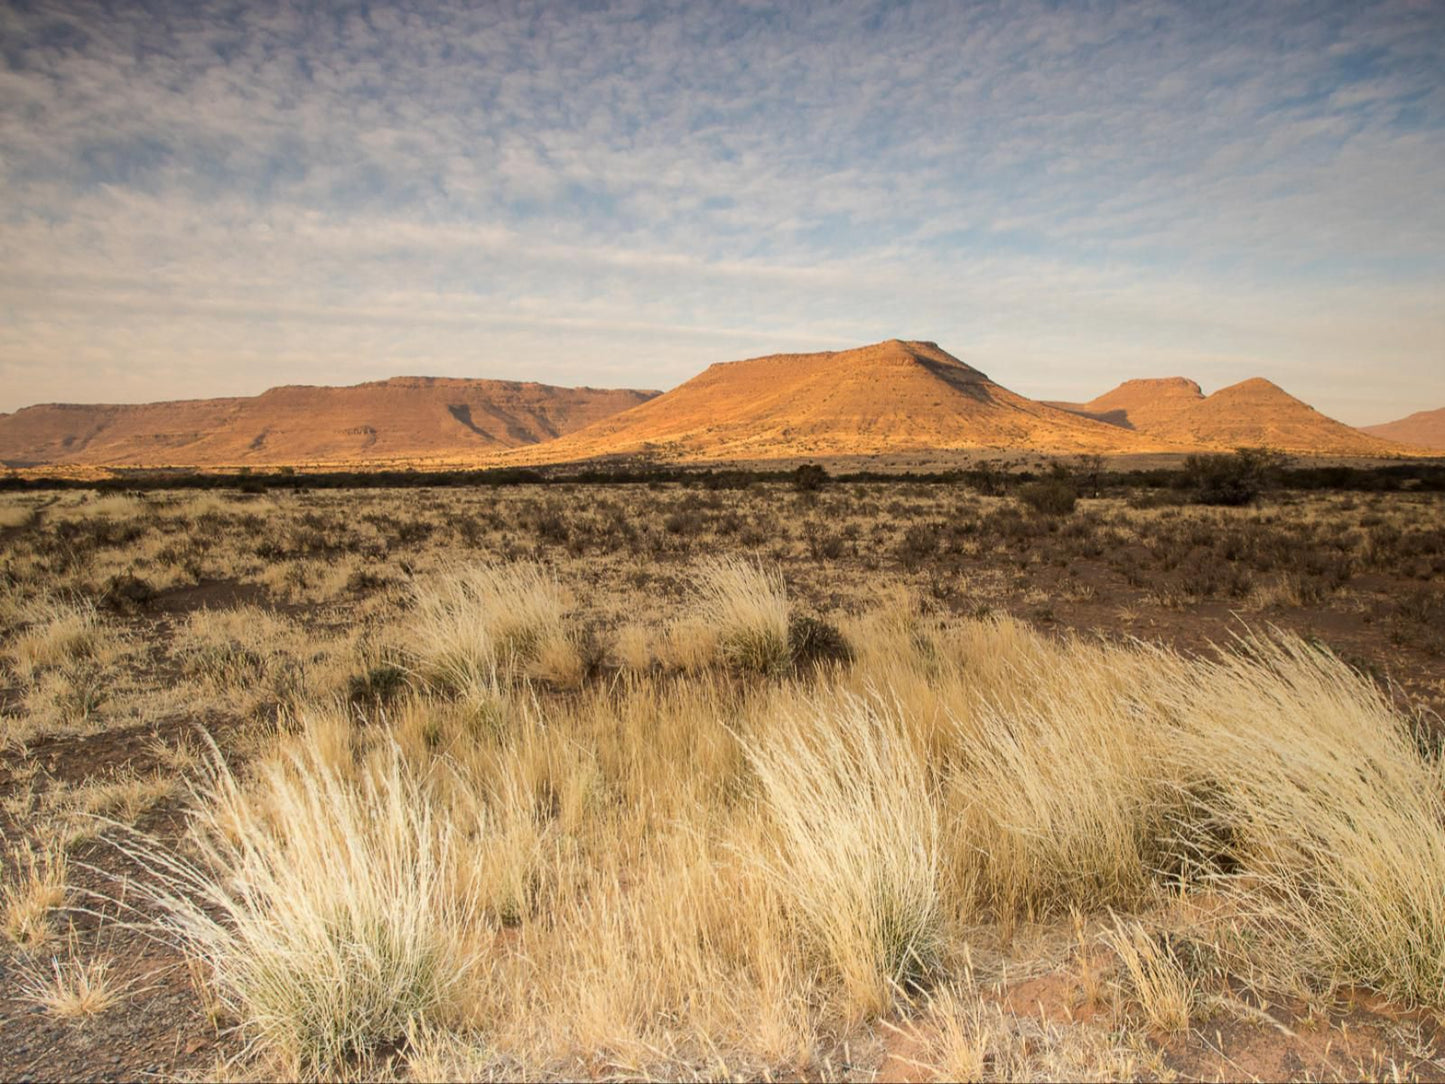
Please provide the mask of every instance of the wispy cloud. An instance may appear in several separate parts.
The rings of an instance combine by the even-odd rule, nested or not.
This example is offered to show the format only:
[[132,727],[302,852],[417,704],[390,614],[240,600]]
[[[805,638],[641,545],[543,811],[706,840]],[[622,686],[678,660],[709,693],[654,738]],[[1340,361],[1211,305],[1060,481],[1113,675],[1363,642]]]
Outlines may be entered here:
[[1375,421],[1445,400],[1445,80],[1438,77],[1445,22],[1438,4],[1106,5],[932,3],[468,5],[421,2],[367,5],[18,5],[0,10],[0,409],[46,399],[130,398],[247,392],[281,381],[336,382],[413,371],[668,387],[710,361],[775,349],[828,348],[896,334],[933,337],[1022,392],[1090,394],[1125,376],[1189,372],[1210,387],[1261,372],[1348,421]]

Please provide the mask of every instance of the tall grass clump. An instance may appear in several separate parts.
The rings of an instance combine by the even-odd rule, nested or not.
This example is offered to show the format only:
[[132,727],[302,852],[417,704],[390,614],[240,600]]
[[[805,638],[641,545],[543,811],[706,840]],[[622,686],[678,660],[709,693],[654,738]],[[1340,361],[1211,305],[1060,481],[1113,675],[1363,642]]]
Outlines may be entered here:
[[477,565],[457,569],[416,590],[410,649],[423,678],[446,689],[463,689],[496,675],[514,672],[539,656],[547,645],[566,642],[564,621],[568,608],[567,597],[551,573],[536,565],[520,564],[507,566]]
[[1445,792],[1441,763],[1421,757],[1408,721],[1394,710],[1386,694],[1327,651],[1290,636],[1242,638],[1237,651],[1213,663],[1199,665],[1173,698],[1181,732],[1173,745],[1183,775],[1195,773],[1194,792],[1205,796],[1237,871],[1224,879],[1266,931],[1278,935],[1277,962],[1284,971],[1370,988],[1407,1002],[1445,1007]]
[[156,876],[148,892],[165,912],[164,924],[186,953],[208,967],[220,1002],[241,1021],[250,1040],[276,1057],[289,1074],[328,1077],[383,1044],[399,1041],[413,1027],[447,1022],[458,988],[472,965],[466,926],[477,922],[469,901],[456,895],[452,866],[462,826],[433,814],[430,798],[393,745],[378,750],[368,764],[352,769],[296,746],[261,765],[252,784],[243,786],[218,762],[200,799],[197,827],[201,856],[196,862],[138,845],[134,852]]
[[1164,1032],[1178,1032],[1188,1028],[1196,997],[1193,984],[1165,938],[1148,930],[1138,921],[1126,921],[1115,914],[1113,928],[1105,932],[1104,941],[1118,957],[1135,1002],[1150,1025]]
[[721,650],[728,664],[743,672],[777,675],[787,672],[791,664],[791,650],[789,640],[789,606],[785,586],[778,572],[738,557],[711,558],[700,567],[694,588],[700,617],[716,632]]
[[1161,730],[1153,721],[1154,686],[1178,661],[1165,654],[1111,649],[1077,641],[1053,644],[1036,635],[1011,627],[996,624],[994,635],[984,628],[974,634],[992,642],[986,659],[969,668],[970,684],[979,690],[977,701],[956,710],[956,753],[950,780],[950,842],[963,892],[1006,924],[1018,918],[1050,918],[1075,908],[1090,910],[1139,903],[1150,893],[1168,859],[1179,800],[1161,748]]
[[13,876],[0,883],[0,926],[11,941],[26,948],[38,948],[51,938],[50,913],[64,906],[66,897],[67,860],[65,849],[57,844],[41,847],[28,843],[13,845],[11,855]]
[[17,670],[25,678],[31,678],[39,671],[63,666],[95,657],[104,645],[107,635],[103,619],[93,603],[83,598],[44,597],[22,609],[24,628],[12,640],[9,648]]
[[749,749],[749,759],[761,783],[766,810],[776,828],[776,850],[765,860],[795,912],[805,939],[841,983],[849,1015],[868,1016],[887,1010],[897,989],[919,983],[937,964],[943,947],[943,911],[939,890],[939,824],[926,766],[906,732],[902,710],[879,699],[841,694],[817,700],[797,714],[784,715],[764,738]]

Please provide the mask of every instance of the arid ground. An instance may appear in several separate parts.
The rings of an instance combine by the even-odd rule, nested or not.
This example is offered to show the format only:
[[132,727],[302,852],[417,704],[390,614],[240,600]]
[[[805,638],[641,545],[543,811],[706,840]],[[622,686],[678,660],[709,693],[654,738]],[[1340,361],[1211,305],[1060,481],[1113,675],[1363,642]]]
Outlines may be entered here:
[[1437,1047],[1445,994],[1445,804],[1439,712],[1445,711],[1445,494],[1274,491],[1245,507],[1209,507],[1139,489],[1080,499],[1071,511],[947,484],[574,485],[328,491],[41,492],[0,496],[0,830],[4,836],[0,961],[0,1078],[152,1079],[156,1077],[1076,1079],[1445,1078]]

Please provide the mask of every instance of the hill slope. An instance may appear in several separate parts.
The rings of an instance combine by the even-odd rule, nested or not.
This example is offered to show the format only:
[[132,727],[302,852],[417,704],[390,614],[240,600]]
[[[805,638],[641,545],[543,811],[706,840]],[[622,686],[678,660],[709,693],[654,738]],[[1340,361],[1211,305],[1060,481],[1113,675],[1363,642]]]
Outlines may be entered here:
[[1085,404],[1055,404],[1076,414],[1128,429],[1183,450],[1265,445],[1296,454],[1374,457],[1408,455],[1419,451],[1350,427],[1327,417],[1264,378],[1253,378],[1219,390],[1206,397],[1194,381],[1178,378],[1131,380]]
[[255,397],[180,401],[133,405],[38,405],[0,416],[0,462],[10,465],[80,465],[201,466],[325,463],[481,455],[553,439],[647,400],[656,392],[555,387],[533,383],[471,379],[404,377],[346,387],[290,386],[271,389]]
[[854,350],[769,356],[714,365],[672,391],[548,445],[528,450],[514,458],[548,463],[645,451],[680,460],[756,459],[873,454],[926,449],[994,448],[1065,452],[1149,451],[1158,442],[1018,396],[929,342],[891,340]]
[[1362,431],[1381,438],[1445,451],[1445,407],[1434,410],[1417,412],[1402,419],[1382,424],[1362,427]]

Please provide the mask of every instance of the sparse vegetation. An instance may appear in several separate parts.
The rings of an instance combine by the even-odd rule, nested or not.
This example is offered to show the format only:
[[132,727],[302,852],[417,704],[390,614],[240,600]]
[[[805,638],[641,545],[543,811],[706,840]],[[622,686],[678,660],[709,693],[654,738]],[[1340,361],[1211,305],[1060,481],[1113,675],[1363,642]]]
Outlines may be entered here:
[[105,957],[82,958],[72,954],[63,961],[58,957],[52,956],[48,970],[37,964],[20,981],[26,995],[36,1006],[58,1017],[72,1019],[97,1015],[116,1005],[123,996],[111,977],[113,962]]
[[[103,503],[64,493],[4,538],[0,707],[8,748],[0,785],[6,946],[42,1019],[81,1021],[114,992],[140,1013],[155,986],[180,981],[243,1075],[474,1077],[836,1076],[882,1070],[965,1078],[1229,1075],[1230,1043],[1280,1032],[1251,1006],[1263,1001],[1301,1036],[1312,1011],[1328,1030],[1362,989],[1407,1012],[1445,1009],[1445,855],[1438,721],[1445,690],[1434,581],[1445,569],[1438,496],[1267,492],[1249,507],[1198,507],[1167,486],[1151,499],[1092,496],[1067,515],[1037,514],[1005,478],[994,496],[968,486],[831,482],[800,493],[790,477],[777,483],[386,494],[158,494]],[[1376,1075],[1374,1048],[1406,1067],[1423,1064],[1384,1022],[1338,1041],[1290,1046],[1318,1076]],[[86,711],[66,706],[81,667],[101,692]],[[106,603],[128,576],[155,586],[150,598]],[[144,952],[85,936],[46,956],[72,924]],[[1235,1030],[1203,1047],[1223,1014]]]

